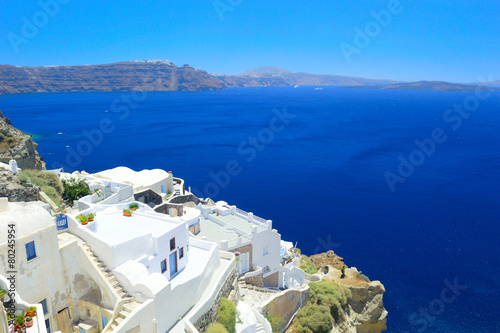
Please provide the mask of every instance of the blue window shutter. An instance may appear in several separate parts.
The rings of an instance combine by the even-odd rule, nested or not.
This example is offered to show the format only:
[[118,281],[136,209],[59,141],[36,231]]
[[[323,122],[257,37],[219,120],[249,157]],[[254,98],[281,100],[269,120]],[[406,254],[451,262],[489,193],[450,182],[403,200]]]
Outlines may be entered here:
[[36,253],[34,241],[30,242],[25,245],[26,247],[27,259],[28,261],[33,259],[36,258]]

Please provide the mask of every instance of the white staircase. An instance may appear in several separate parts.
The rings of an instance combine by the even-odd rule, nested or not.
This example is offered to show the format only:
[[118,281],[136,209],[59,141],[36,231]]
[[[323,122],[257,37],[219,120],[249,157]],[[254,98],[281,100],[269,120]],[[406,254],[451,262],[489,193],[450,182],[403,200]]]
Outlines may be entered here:
[[120,285],[117,279],[106,267],[103,262],[99,260],[91,250],[89,246],[85,244],[81,244],[82,247],[86,253],[89,258],[93,261],[95,265],[102,273],[111,287],[119,296],[123,302],[123,306],[120,312],[118,312],[117,316],[109,321],[112,323],[102,332],[111,332],[117,329],[119,326],[140,304],[135,301],[135,298],[126,293]]
[[266,333],[266,332],[262,324],[261,323],[257,323],[256,330],[257,333]]

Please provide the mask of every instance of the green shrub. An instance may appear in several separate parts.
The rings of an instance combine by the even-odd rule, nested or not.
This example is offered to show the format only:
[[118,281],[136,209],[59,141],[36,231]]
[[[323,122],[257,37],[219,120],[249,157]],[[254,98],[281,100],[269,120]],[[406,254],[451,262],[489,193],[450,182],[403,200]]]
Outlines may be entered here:
[[1,143],[4,139],[5,138],[4,134],[0,133],[0,141]]
[[7,142],[10,144],[15,142],[15,139],[11,137],[8,137]]
[[317,268],[316,267],[312,262],[310,258],[305,255],[302,255],[301,258],[301,263],[299,267],[301,269],[307,273],[310,274],[314,274],[318,272]]
[[23,182],[27,182],[29,179],[29,177],[24,171],[18,174],[18,178]]
[[13,137],[13,134],[9,132],[5,135],[10,138],[11,137]]
[[207,328],[206,333],[228,333],[228,332],[225,327],[220,323],[217,322],[213,323]]
[[301,333],[326,333],[330,332],[333,327],[333,319],[330,313],[330,309],[325,306],[308,303],[306,306],[298,311],[294,321],[296,329]]
[[62,198],[61,197],[53,187],[50,187],[46,185],[42,185],[44,186],[41,186],[41,190],[60,208],[62,207],[60,206]]
[[310,294],[310,303],[328,307],[333,318],[338,322],[342,320],[343,310],[347,309],[347,304],[348,300],[352,295],[351,291],[347,288],[336,283],[332,281],[321,281],[323,282],[314,283],[310,284],[311,291]]
[[55,191],[60,195],[62,194],[64,190],[63,185],[59,178],[59,176],[53,173],[49,172],[45,172],[37,170],[24,170],[17,176],[22,180],[28,178],[34,184],[40,187],[45,186],[53,187]]
[[274,332],[281,332],[285,323],[284,318],[280,316],[273,316],[268,313],[264,313],[264,316],[271,325],[273,333]]
[[66,194],[68,202],[72,205],[76,201],[81,198],[87,195],[91,194],[88,185],[84,181],[84,179],[80,178],[71,178],[67,180],[63,180],[64,193]]
[[235,325],[236,327],[236,315],[237,313],[235,304],[226,298],[221,298],[220,303],[218,310],[216,321],[224,326],[229,333],[236,333]]
[[29,180],[33,184],[40,187],[42,191],[46,193],[50,197],[54,203],[60,207],[61,201],[61,195],[63,192],[63,186],[58,176],[53,173],[36,170],[24,170],[17,176],[21,181],[25,181]]

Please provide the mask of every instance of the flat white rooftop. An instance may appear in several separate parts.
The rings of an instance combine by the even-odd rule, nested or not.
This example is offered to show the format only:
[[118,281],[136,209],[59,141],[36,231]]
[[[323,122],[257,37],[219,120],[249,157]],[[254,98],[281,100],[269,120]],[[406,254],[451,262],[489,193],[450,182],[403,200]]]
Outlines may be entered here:
[[211,213],[207,219],[203,218],[200,218],[200,233],[196,236],[205,237],[210,240],[224,241],[225,240],[229,241],[245,235],[251,234],[253,225],[257,227],[258,231],[266,229],[262,225],[252,222],[248,222],[248,220],[241,217],[239,215],[231,214],[223,216],[215,213]]
[[[113,245],[119,244],[127,240],[131,240],[143,235],[150,234],[156,238],[169,232],[180,224],[168,220],[159,214],[157,216],[141,213],[140,210],[134,212],[131,217],[124,216],[122,209],[113,206],[97,212],[94,222],[88,223],[88,229],[105,241]],[[94,229],[93,223],[98,223]]]
[[170,281],[172,288],[182,284],[189,280],[201,275],[206,267],[206,265],[210,258],[211,254],[210,250],[205,249],[195,246],[189,246],[189,252],[188,263],[184,269]]

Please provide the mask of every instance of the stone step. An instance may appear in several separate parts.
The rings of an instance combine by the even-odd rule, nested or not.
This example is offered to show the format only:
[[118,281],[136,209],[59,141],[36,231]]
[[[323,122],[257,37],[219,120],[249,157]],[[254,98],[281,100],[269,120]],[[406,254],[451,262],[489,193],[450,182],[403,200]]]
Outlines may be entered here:
[[126,305],[124,305],[121,312],[120,311],[120,313],[124,312],[122,313],[126,313],[128,314],[132,312],[134,310],[130,308],[125,306]]
[[107,277],[108,282],[111,282],[109,283],[113,284],[118,281],[117,280],[116,276],[112,275],[114,274],[109,274],[109,277]]
[[118,317],[124,319],[128,316],[129,312],[124,312],[123,310],[118,313]]

